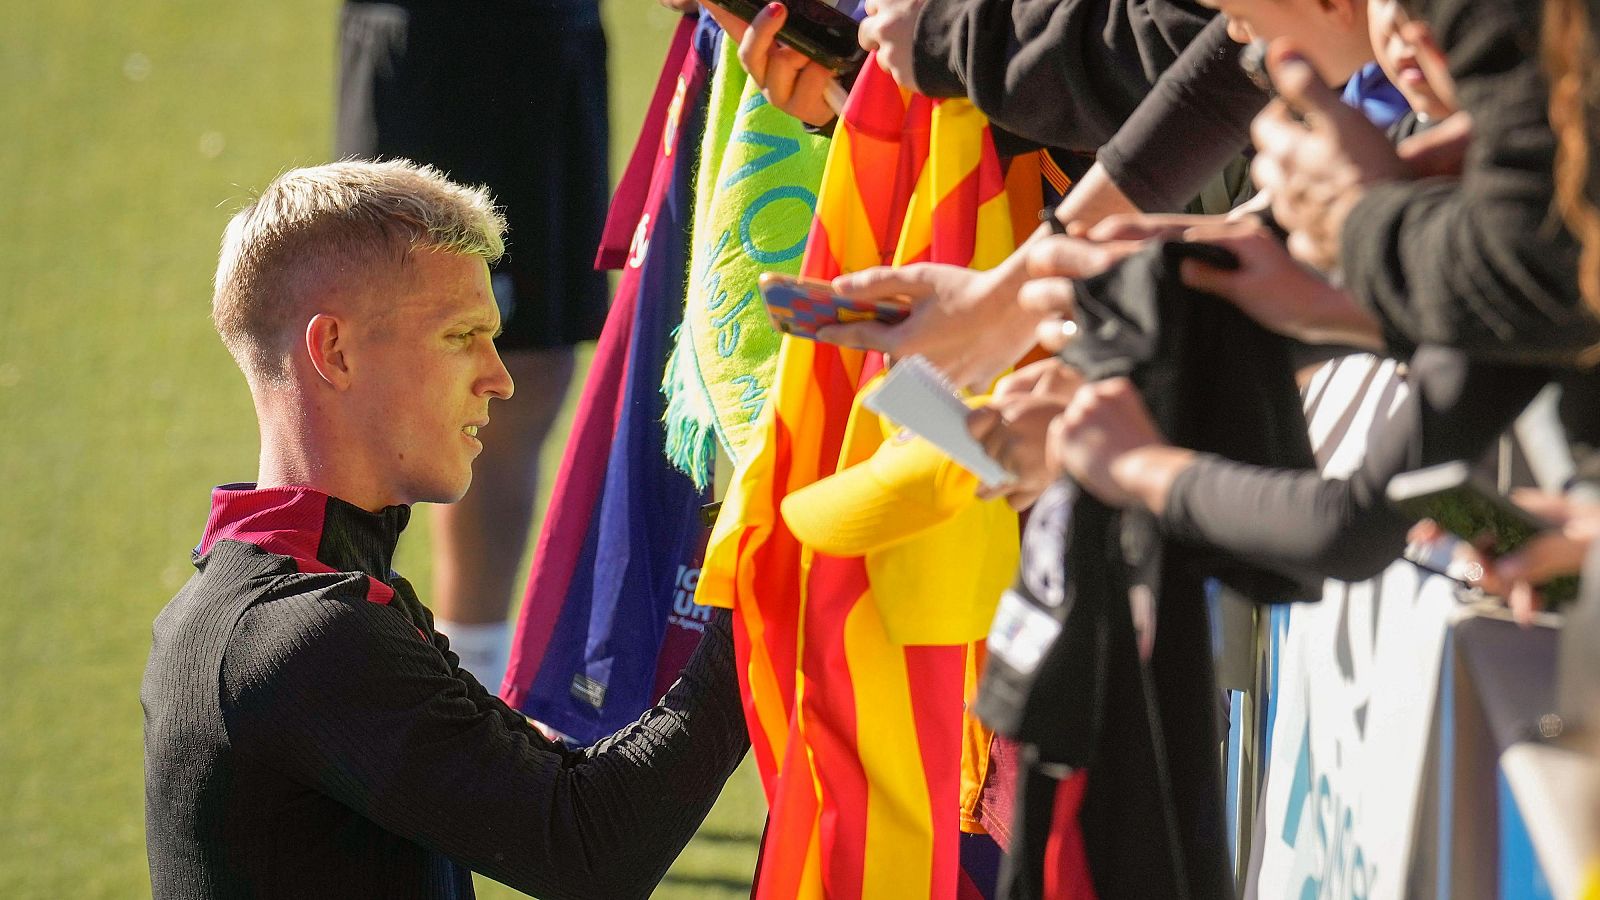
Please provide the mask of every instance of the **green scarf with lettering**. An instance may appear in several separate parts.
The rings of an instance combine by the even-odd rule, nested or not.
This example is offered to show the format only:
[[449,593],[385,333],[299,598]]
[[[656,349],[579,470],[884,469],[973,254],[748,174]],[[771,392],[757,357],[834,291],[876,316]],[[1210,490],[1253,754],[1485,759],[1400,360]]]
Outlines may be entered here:
[[696,180],[695,207],[685,312],[664,377],[666,455],[701,487],[709,483],[718,442],[737,465],[771,387],[779,341],[756,286],[763,272],[797,273],[814,213],[817,189],[827,155],[828,139],[807,133],[800,121],[769,105],[737,61],[735,43],[725,39],[712,84]]

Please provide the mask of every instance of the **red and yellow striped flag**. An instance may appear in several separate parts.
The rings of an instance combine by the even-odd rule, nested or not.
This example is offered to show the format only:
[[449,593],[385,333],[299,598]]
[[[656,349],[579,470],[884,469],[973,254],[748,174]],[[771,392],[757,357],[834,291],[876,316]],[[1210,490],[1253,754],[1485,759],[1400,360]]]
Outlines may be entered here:
[[[828,556],[801,545],[779,514],[784,496],[870,457],[885,437],[880,420],[858,407],[858,390],[884,368],[880,355],[785,337],[763,426],[728,491],[702,572],[698,601],[733,606],[740,680],[754,751],[771,810],[754,896],[774,900],[798,898],[958,897],[963,706],[973,645],[988,625],[969,596],[902,596],[861,557]],[[869,59],[851,95],[831,146],[802,274],[823,278],[882,264],[934,261],[986,269],[1000,262],[1016,245],[1005,180],[982,114],[964,100],[937,101],[904,92]],[[1015,554],[1015,518],[1010,519],[1010,553]]]

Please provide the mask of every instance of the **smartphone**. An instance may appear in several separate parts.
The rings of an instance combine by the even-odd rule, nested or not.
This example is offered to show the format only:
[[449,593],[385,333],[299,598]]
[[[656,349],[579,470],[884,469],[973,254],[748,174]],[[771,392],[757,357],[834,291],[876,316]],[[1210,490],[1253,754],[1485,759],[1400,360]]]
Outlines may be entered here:
[[1388,483],[1386,493],[1390,502],[1410,517],[1431,519],[1445,530],[1471,543],[1487,531],[1492,535],[1494,544],[1486,550],[1493,557],[1514,551],[1533,536],[1552,527],[1550,523],[1522,509],[1475,476],[1467,462],[1452,462],[1395,475]]
[[[782,0],[789,14],[777,37],[781,42],[835,73],[847,75],[859,69],[867,55],[858,40],[858,24],[855,19],[821,0]],[[707,0],[749,23],[767,4],[761,0]]]
[[[1526,511],[1474,476],[1466,462],[1455,462],[1425,468],[1392,477],[1386,490],[1389,500],[1408,515],[1432,519],[1444,529],[1472,545],[1485,531],[1493,535],[1494,544],[1485,551],[1490,558],[1513,552],[1535,535],[1554,527],[1551,523]],[[1546,609],[1558,608],[1576,599],[1580,580],[1575,576],[1560,576],[1539,585],[1539,594]],[[1460,580],[1449,560],[1440,565],[1435,561],[1420,562],[1423,568]],[[1417,561],[1408,547],[1407,558]]]
[[817,330],[828,325],[867,321],[895,324],[907,318],[911,309],[906,302],[898,300],[867,300],[847,298],[835,293],[827,281],[798,278],[778,273],[766,273],[759,277],[759,288],[775,328],[793,336],[815,340]]

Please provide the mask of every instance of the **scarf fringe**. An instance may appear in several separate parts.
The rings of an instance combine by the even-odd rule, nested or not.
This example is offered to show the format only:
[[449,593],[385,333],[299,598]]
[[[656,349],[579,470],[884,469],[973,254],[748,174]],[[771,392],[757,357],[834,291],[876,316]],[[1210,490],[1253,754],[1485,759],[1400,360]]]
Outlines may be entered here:
[[[691,478],[697,489],[704,490],[710,484],[715,461],[717,438],[711,411],[704,398],[692,383],[694,375],[684,368],[693,366],[692,353],[679,341],[669,358],[661,389],[666,402],[663,418],[665,433],[664,453],[670,463]],[[672,334],[676,343],[682,326]]]

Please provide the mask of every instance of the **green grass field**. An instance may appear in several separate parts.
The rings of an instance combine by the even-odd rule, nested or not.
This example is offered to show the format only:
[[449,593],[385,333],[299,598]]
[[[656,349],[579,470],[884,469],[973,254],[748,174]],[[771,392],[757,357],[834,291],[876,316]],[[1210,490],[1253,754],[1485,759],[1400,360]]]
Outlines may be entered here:
[[[0,39],[0,420],[0,608],[6,633],[0,644],[0,669],[17,677],[0,694],[0,898],[131,897],[149,894],[143,840],[139,685],[152,619],[190,570],[188,556],[205,520],[210,485],[253,477],[256,440],[248,395],[208,324],[209,283],[221,227],[249,192],[286,167],[324,161],[331,145],[336,0],[243,4],[183,0],[126,4],[62,0],[51,4],[5,2]],[[763,809],[748,764],[656,896],[710,898],[745,896]],[[674,20],[651,0],[609,0],[615,172],[629,150]],[[417,517],[397,563],[417,584],[428,584],[426,517]],[[508,889],[480,880],[482,897],[513,896]],[[544,462],[552,474],[563,440],[557,435]]]

